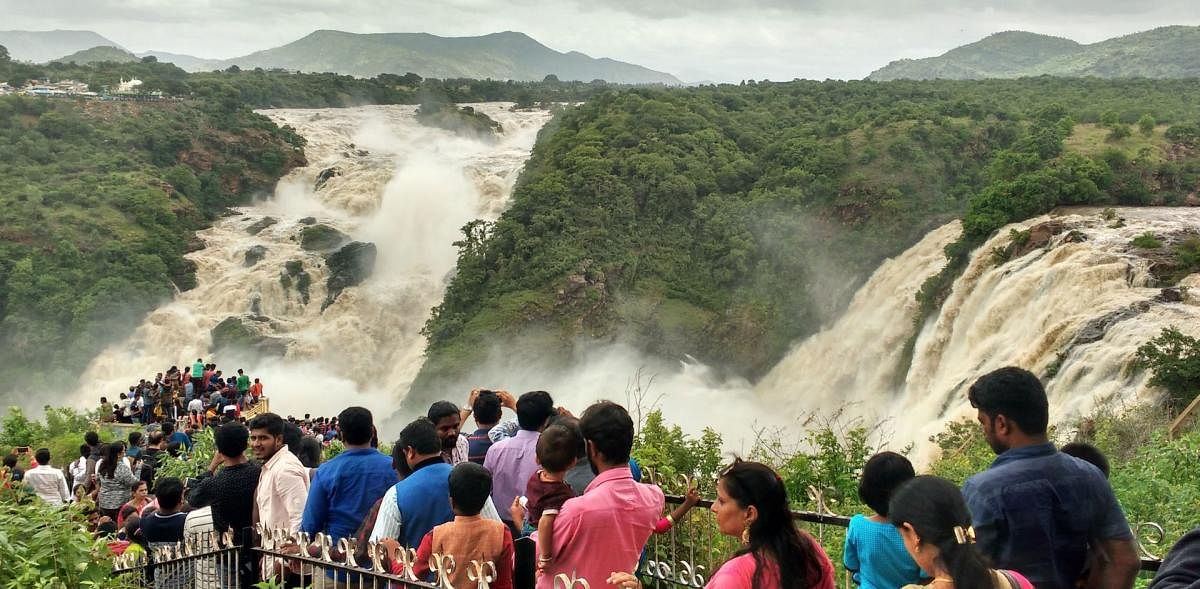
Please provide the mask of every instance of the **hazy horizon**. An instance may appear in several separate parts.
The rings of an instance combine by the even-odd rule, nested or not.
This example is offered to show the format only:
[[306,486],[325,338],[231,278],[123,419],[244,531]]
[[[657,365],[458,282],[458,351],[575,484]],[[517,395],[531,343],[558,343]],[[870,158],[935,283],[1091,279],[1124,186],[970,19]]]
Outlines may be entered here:
[[953,2],[897,0],[883,6],[870,0],[754,0],[734,6],[715,0],[662,0],[649,6],[633,0],[566,1],[551,4],[525,0],[448,0],[432,5],[406,0],[207,0],[201,3],[172,0],[116,1],[46,0],[35,5],[13,0],[0,0],[0,11],[6,15],[4,28],[18,30],[92,30],[133,52],[158,51],[222,60],[286,44],[322,28],[358,33],[421,32],[450,37],[483,35],[508,30],[522,32],[557,51],[579,51],[595,58],[606,57],[673,74],[685,82],[735,82],[745,79],[858,79],[896,59],[931,57],[999,31],[1024,30],[1088,43],[1168,25],[1200,25],[1200,3],[1174,0],[1130,4],[1107,0],[960,0]]

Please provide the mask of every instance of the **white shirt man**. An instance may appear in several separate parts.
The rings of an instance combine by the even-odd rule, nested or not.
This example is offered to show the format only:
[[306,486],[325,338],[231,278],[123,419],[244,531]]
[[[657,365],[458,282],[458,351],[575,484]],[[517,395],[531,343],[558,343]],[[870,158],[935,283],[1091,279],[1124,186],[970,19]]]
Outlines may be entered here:
[[39,466],[26,472],[24,478],[24,482],[29,485],[40,498],[53,506],[61,506],[71,501],[71,496],[65,476],[61,470],[50,466],[50,455],[47,449],[39,449],[35,456]]

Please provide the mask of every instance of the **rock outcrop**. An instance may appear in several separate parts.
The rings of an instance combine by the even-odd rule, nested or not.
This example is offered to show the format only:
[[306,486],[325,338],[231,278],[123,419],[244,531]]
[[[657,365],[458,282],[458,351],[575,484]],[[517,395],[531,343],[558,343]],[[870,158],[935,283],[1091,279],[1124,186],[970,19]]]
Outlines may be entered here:
[[324,224],[317,224],[303,227],[300,235],[302,248],[310,251],[329,252],[337,249],[351,240],[347,235],[336,229]]
[[282,357],[287,353],[287,341],[267,334],[270,320],[262,316],[245,315],[229,317],[222,321],[211,330],[213,350],[236,350],[254,353],[264,356]]
[[251,247],[245,252],[243,265],[246,267],[252,267],[262,260],[266,256],[268,249],[264,246],[260,245],[256,245]]
[[272,217],[267,216],[248,226],[246,230],[249,235],[256,235],[267,228],[278,223],[278,220]]
[[360,284],[372,275],[377,255],[377,248],[373,243],[351,242],[335,252],[326,256],[329,275],[327,282],[327,297],[322,306],[322,311],[333,303],[341,292],[346,288]]

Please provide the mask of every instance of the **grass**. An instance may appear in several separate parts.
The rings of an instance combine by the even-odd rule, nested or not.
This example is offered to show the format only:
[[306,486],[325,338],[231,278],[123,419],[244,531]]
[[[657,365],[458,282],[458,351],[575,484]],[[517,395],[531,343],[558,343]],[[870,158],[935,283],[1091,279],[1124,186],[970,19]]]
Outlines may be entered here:
[[1109,129],[1098,124],[1076,124],[1071,136],[1065,139],[1064,146],[1066,150],[1080,153],[1087,156],[1099,156],[1109,149],[1117,149],[1125,153],[1130,159],[1134,159],[1145,149],[1149,149],[1153,161],[1162,161],[1170,143],[1164,135],[1168,125],[1158,125],[1151,136],[1144,136],[1134,125],[1130,137],[1115,141],[1108,141]]

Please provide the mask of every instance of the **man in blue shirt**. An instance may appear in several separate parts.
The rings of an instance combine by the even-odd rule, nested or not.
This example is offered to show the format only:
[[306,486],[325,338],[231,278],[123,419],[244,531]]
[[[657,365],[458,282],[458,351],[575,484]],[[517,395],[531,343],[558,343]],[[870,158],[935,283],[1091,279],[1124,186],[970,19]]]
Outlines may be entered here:
[[985,375],[972,385],[968,395],[989,445],[999,455],[988,470],[967,479],[963,489],[980,547],[998,568],[1020,571],[1037,589],[1072,589],[1082,576],[1092,554],[1088,589],[1129,589],[1132,585],[1140,564],[1130,527],[1104,475],[1094,465],[1059,452],[1047,438],[1048,402],[1044,388],[1031,372],[1010,366]]
[[311,535],[323,532],[330,536],[335,546],[340,538],[353,538],[363,518],[373,506],[399,480],[392,466],[392,459],[369,445],[375,433],[371,411],[361,407],[350,407],[339,413],[340,435],[346,449],[335,458],[321,465],[313,477],[301,523],[301,530]]
[[161,429],[164,437],[168,443],[177,442],[187,449],[190,452],[193,446],[191,438],[185,433],[176,431],[174,422],[168,420],[163,422]]

